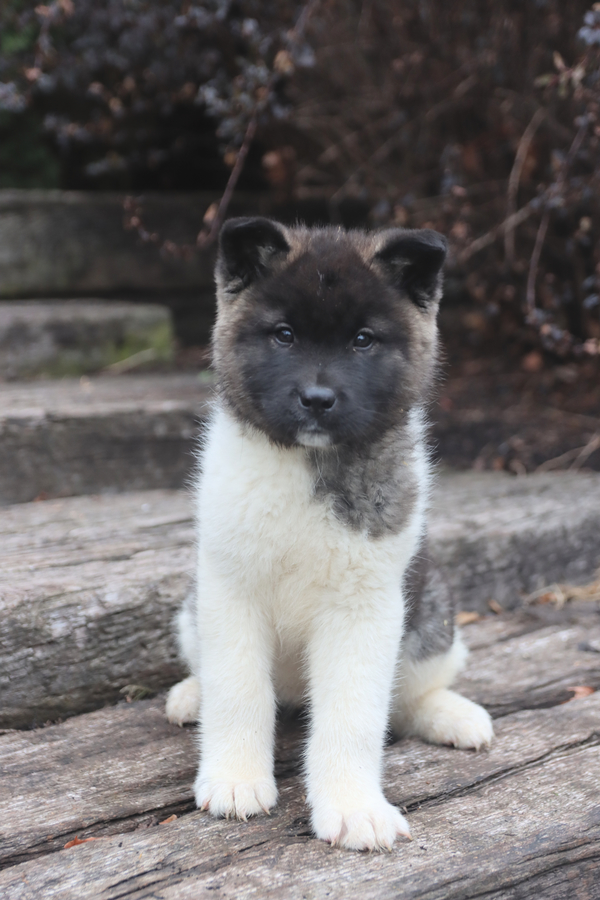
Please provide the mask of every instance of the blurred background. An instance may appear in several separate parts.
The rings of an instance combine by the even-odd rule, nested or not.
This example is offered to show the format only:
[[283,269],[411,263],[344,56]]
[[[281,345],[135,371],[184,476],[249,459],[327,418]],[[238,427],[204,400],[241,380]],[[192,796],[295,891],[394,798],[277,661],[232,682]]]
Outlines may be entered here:
[[[600,5],[584,0],[311,0],[307,3],[248,0],[58,0],[42,5],[24,0],[4,0],[0,10],[0,322],[0,368],[4,382],[50,375],[86,378],[94,372],[155,377],[206,370],[213,305],[211,273],[219,224],[227,215],[260,213],[288,221],[343,224],[348,227],[429,227],[443,232],[451,241],[441,319],[444,346],[439,393],[432,411],[435,452],[448,467],[503,470],[518,475],[542,469],[600,469]],[[105,323],[118,308],[167,307],[171,326],[153,319],[152,340],[111,332],[109,356],[92,352],[97,324],[83,338],[73,323],[90,300],[99,301]],[[24,365],[26,333],[42,300],[49,325],[36,324],[36,341],[70,347],[68,361]],[[50,312],[59,299],[63,304],[58,327]]]

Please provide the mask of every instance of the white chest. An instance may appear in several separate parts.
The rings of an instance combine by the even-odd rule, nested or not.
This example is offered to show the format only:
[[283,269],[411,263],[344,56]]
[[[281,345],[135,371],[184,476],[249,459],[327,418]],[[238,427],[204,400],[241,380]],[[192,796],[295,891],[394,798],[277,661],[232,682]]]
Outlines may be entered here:
[[278,607],[304,608],[322,600],[325,594],[336,595],[349,602],[368,581],[376,592],[393,584],[398,591],[404,570],[415,550],[422,528],[422,516],[418,508],[401,534],[372,539],[339,522],[327,502],[314,496],[314,474],[308,466],[303,448],[278,449],[258,433],[246,433],[224,410],[218,410],[211,424],[204,449],[202,472],[198,493],[198,506],[201,568],[203,557],[227,576],[239,579],[245,590]]

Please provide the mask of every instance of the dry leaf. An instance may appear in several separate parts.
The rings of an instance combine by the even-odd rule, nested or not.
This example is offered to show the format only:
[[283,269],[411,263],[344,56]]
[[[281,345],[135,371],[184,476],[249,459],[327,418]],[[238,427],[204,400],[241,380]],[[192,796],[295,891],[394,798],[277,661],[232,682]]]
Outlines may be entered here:
[[532,593],[524,597],[523,601],[525,605],[533,603],[552,603],[560,608],[570,601],[588,601],[595,602],[600,601],[600,576],[594,581],[588,584],[579,586],[564,584],[556,584],[547,585]]
[[581,699],[594,693],[595,691],[594,687],[583,685],[578,686],[574,686],[567,689],[573,691],[573,696],[569,699],[572,700]]
[[64,845],[64,849],[68,849],[75,846],[99,839],[95,837],[90,837],[86,839],[80,839],[76,836],[75,838],[69,841]]
[[455,620],[457,625],[462,626],[472,623],[481,619],[482,617],[478,612],[472,611],[460,611],[455,615]]
[[489,599],[488,604],[489,608],[495,613],[499,615],[503,613],[504,609],[498,601],[494,599]]
[[176,820],[177,818],[177,814],[173,814],[167,818],[159,823],[161,825],[168,824]]

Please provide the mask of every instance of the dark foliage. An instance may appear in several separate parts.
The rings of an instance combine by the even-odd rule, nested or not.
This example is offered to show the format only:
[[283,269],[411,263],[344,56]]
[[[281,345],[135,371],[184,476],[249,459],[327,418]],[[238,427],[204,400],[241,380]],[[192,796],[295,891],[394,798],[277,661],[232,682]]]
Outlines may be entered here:
[[[335,222],[344,203],[356,202],[372,223],[437,228],[450,237],[448,295],[473,347],[528,354],[531,368],[543,363],[540,348],[551,357],[598,356],[600,333],[599,175],[600,171],[600,5],[589,9],[589,0],[499,0],[312,0],[308,3],[250,0],[58,0],[41,7],[28,0],[7,0],[0,12],[0,149],[1,184],[39,184],[142,190],[153,188],[224,188],[232,168],[244,187],[271,187],[281,199],[325,199],[330,220]],[[130,221],[143,232],[140,206],[130,208]]]
[[[55,148],[61,167],[61,186],[73,188],[170,189],[223,188],[251,111],[263,92],[265,113],[275,117],[284,111],[277,104],[277,84],[267,90],[274,59],[297,12],[296,4],[242,0],[234,5],[217,0],[197,4],[172,0],[57,0],[45,6],[26,0],[11,0],[0,12],[0,81],[0,108],[13,119],[4,123],[5,130],[27,111],[42,120],[46,142]],[[246,176],[246,186],[264,186],[259,159]]]
[[316,66],[297,73],[288,89],[293,108],[285,141],[294,147],[292,183],[300,197],[327,191],[334,217],[337,204],[350,195],[367,203],[372,223],[435,228],[450,236],[449,294],[469,308],[465,321],[473,343],[525,349],[540,344],[553,354],[597,354],[600,336],[599,295],[600,262],[598,193],[600,169],[600,4],[590,10],[586,0],[565,4],[559,0],[490,2],[423,0],[332,0],[313,14],[307,35],[315,51]]

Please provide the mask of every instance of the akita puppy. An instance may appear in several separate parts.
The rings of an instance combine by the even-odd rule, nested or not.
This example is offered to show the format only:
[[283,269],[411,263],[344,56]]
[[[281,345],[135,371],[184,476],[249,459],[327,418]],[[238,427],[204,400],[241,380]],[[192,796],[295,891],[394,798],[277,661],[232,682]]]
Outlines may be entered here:
[[180,645],[192,675],[170,691],[166,711],[171,722],[200,722],[200,765],[195,787],[196,804],[216,816],[248,817],[273,808],[277,798],[273,762],[276,704],[309,704],[310,730],[305,758],[307,795],[316,836],[352,850],[390,848],[399,834],[409,835],[408,822],[381,792],[382,760],[387,730],[461,748],[480,748],[492,739],[491,719],[483,708],[447,689],[466,658],[448,604],[423,600],[419,561],[423,554],[430,471],[425,435],[427,401],[434,376],[437,338],[436,320],[447,241],[434,231],[393,229],[370,233],[334,228],[287,227],[261,217],[228,220],[222,229],[216,273],[218,310],[213,342],[219,397],[204,439],[197,489],[198,541],[197,588],[178,616]]

